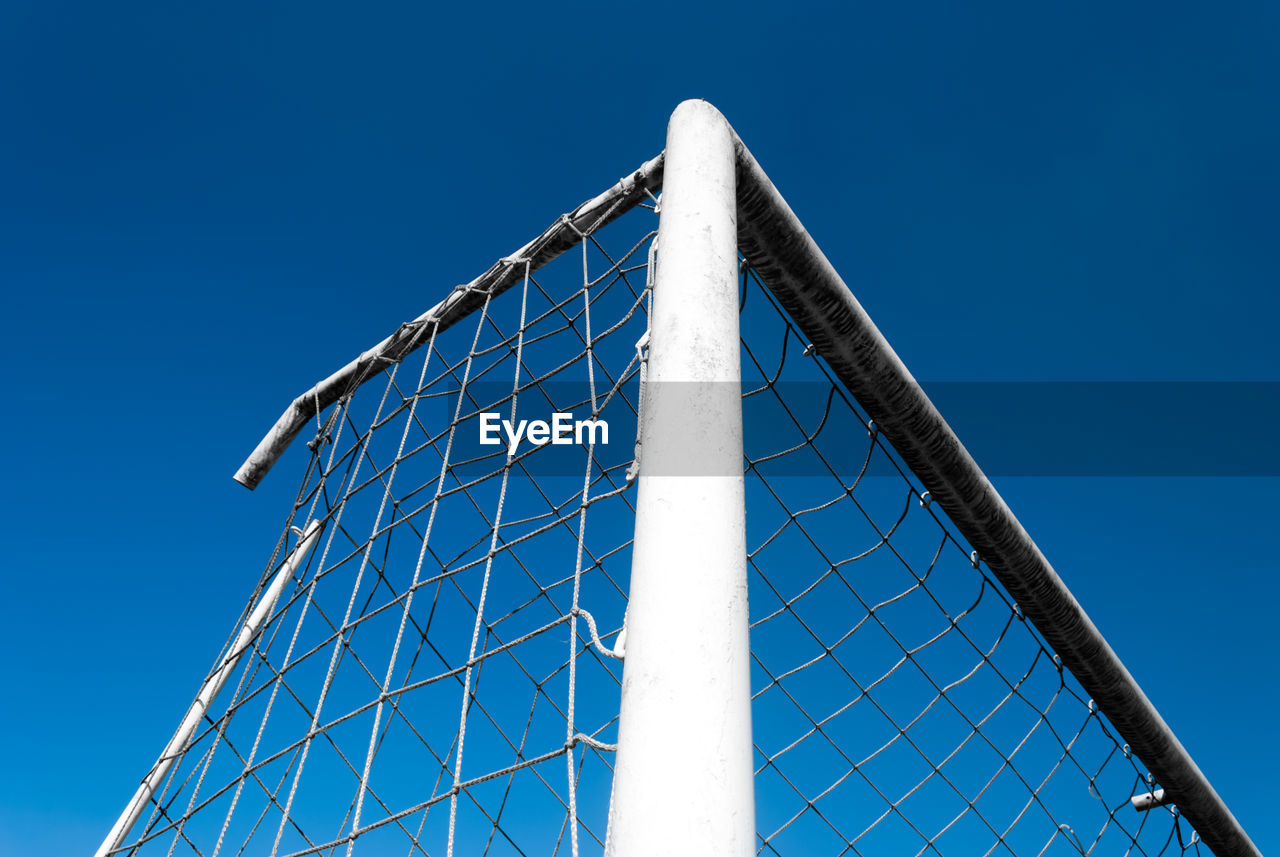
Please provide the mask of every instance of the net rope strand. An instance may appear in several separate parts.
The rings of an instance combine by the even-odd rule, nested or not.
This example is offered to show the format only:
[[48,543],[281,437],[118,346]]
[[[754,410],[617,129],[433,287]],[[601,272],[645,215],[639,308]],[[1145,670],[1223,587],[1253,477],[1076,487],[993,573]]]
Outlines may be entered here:
[[[325,531],[283,591],[218,699],[180,754],[120,853],[183,855],[591,855],[606,851],[638,473],[658,199],[598,230],[583,228],[581,249],[537,270],[520,257],[502,261],[523,273],[519,289],[478,296],[471,324],[417,327],[417,365],[383,364],[378,381],[350,390],[316,424],[303,479],[267,566],[209,675],[221,665],[245,620],[298,539],[294,526],[319,520]],[[757,276],[743,263],[741,309],[756,806],[758,853],[772,855],[1177,855],[1202,853],[1197,836],[1172,807],[1135,812],[1128,801],[1159,787],[1137,760],[795,327]],[[609,444],[590,434],[568,446],[498,443],[478,444],[481,414],[548,420],[554,412],[610,421]]]
[[[484,606],[490,583],[494,555],[496,550],[504,503],[506,498],[515,446],[510,446],[502,473],[498,497],[491,530],[491,536],[472,634],[468,659],[468,665],[475,661],[475,650],[480,638],[480,631],[483,624]],[[461,781],[461,769],[474,667],[468,666],[464,676],[460,720],[455,754],[454,783]],[[515,375],[510,403],[511,422],[515,425],[523,348],[528,290],[528,270],[526,262],[525,285],[523,289],[515,359]],[[458,790],[451,790],[447,856],[452,857],[455,843]],[[481,314],[481,326],[487,316],[488,304],[488,298]],[[464,374],[463,387],[465,391],[467,378]],[[462,403],[459,395],[459,409]]]

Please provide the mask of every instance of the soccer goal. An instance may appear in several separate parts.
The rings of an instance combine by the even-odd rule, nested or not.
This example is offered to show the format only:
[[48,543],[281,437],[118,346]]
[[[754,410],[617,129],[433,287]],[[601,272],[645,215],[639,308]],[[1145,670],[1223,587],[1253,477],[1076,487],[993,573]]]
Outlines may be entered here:
[[690,855],[1183,855],[1258,857],[1255,846],[723,117],[705,101],[677,108],[662,153],[294,400],[235,476],[253,489],[298,437],[305,439],[285,460],[304,472],[275,549],[179,724],[99,849],[98,855]]

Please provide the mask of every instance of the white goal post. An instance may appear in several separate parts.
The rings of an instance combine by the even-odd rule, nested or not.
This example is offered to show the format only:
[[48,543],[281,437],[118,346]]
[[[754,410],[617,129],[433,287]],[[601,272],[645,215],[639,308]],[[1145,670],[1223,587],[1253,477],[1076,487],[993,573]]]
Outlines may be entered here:
[[[748,277],[756,277],[870,422],[872,444],[883,438],[1149,773],[1150,795],[1140,788],[1132,804],[1140,809],[1173,806],[1217,857],[1259,857],[1260,852],[722,115],[706,101],[687,101],[672,116],[664,152],[296,399],[262,440],[234,477],[252,490],[302,431],[420,348],[428,352],[422,379],[446,329],[480,317],[507,291],[520,292],[519,328],[487,353],[481,343],[483,320],[464,359],[450,366],[458,409],[438,444],[445,449],[439,473],[414,490],[436,497],[421,513],[402,512],[389,484],[406,468],[411,435],[425,421],[416,410],[432,389],[425,379],[386,415],[380,403],[367,434],[358,434],[350,468],[367,456],[368,437],[397,414],[406,415],[393,465],[370,462],[385,489],[368,540],[352,542],[352,565],[359,564],[345,619],[326,619],[333,628],[314,650],[333,651],[318,702],[308,707],[305,737],[264,762],[256,759],[275,688],[250,751],[234,748],[242,769],[216,843],[220,848],[245,783],[256,780],[273,758],[286,766],[278,785],[263,784],[263,818],[281,816],[272,854],[297,829],[292,802],[312,741],[376,710],[363,767],[341,757],[361,786],[342,833],[294,853],[351,853],[360,838],[396,827],[412,842],[410,853],[428,853],[419,841],[431,806],[450,806],[446,850],[454,853],[456,815],[465,789],[534,769],[555,754],[567,754],[569,833],[561,833],[578,854],[576,752],[614,752],[603,733],[575,727],[574,690],[577,658],[623,658],[605,852],[616,857],[654,854],[746,856],[776,850],[772,836],[757,834],[756,779],[767,766],[752,760],[754,621],[747,602],[755,554],[747,540],[751,512],[744,494],[740,321]],[[453,777],[421,801],[387,806],[385,820],[360,825],[376,751],[395,716],[409,723],[404,688],[419,688],[407,674],[402,688],[393,679],[412,600],[424,591],[424,560],[441,498],[480,482],[454,475],[450,457],[468,385],[481,373],[477,355],[507,355],[516,370],[513,391],[502,402],[514,419],[517,396],[531,391],[524,355],[538,341],[532,334],[534,273],[580,245],[584,267],[581,303],[587,364],[604,335],[590,321],[603,280],[586,275],[588,247],[599,231],[638,205],[651,204],[659,211],[655,250],[649,263],[609,257],[615,279],[642,270],[649,282],[613,329],[644,312],[647,326],[636,371],[643,384],[637,409],[638,477],[632,472],[623,483],[594,483],[594,443],[587,449],[587,481],[574,507],[556,506],[551,522],[512,539],[499,538],[508,480],[523,460],[512,451],[494,472],[502,480],[490,541],[440,575],[483,570],[470,649],[430,679],[462,687],[462,724],[438,765]],[[485,599],[500,585],[490,568],[510,556],[514,547],[553,526],[577,533],[571,598],[544,627],[494,644],[493,653],[508,654],[535,634],[564,623],[576,645],[580,617],[590,623],[590,636],[553,679],[538,679],[536,693],[568,675],[567,733],[564,746],[538,756],[519,743],[515,763],[469,780],[461,763],[470,705],[475,705],[479,670],[489,669]],[[141,847],[163,832],[185,842],[187,820],[215,798],[198,797],[205,772],[191,773],[173,792],[197,783],[185,809],[158,796],[169,770],[197,739],[197,722],[204,716],[208,740],[220,741],[235,710],[259,704],[249,691],[225,715],[205,715],[246,651],[266,651],[264,622],[281,629],[286,611],[306,613],[314,588],[302,563],[313,553],[316,581],[338,566],[328,555],[355,484],[327,514],[309,512],[304,536],[263,581],[262,594],[201,690],[197,702],[97,853],[145,853]],[[384,678],[376,668],[360,666],[380,685],[367,704],[326,724],[321,709],[348,641],[367,566],[381,582],[391,554],[374,558],[371,547],[391,527],[385,523],[383,507],[418,526],[428,514],[411,581],[397,589],[391,606],[402,611]],[[582,530],[597,501],[634,495],[624,647],[620,636],[611,652],[578,592],[591,558]],[[331,418],[316,439],[312,467],[327,442],[341,459],[328,427],[350,417]],[[149,804],[152,832],[130,839],[130,831]],[[271,666],[279,675],[299,661],[292,642],[287,656]],[[564,582],[540,583],[530,604]],[[1043,785],[1028,786],[1033,803],[1040,803]],[[897,800],[870,826],[898,812]],[[570,312],[554,301],[546,317]],[[840,834],[853,853],[861,839]],[[593,417],[598,376],[591,375]],[[329,541],[316,547],[322,523]]]
[[[616,857],[674,854],[749,857],[755,849],[747,598],[747,572],[740,370],[734,136],[717,110],[703,102],[687,102],[677,109],[668,129],[664,196],[659,230],[641,456],[618,742],[608,840]],[[672,778],[680,769],[697,775]]]

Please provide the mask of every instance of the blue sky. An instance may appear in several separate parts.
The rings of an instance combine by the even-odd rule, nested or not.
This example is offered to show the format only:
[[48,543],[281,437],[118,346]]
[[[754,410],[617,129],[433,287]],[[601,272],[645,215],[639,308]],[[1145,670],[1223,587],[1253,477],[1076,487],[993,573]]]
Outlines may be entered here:
[[[257,579],[296,489],[296,454],[251,495],[229,477],[288,400],[661,149],[666,118],[680,99],[705,96],[724,112],[918,378],[940,381],[1280,381],[1275,347],[1280,127],[1273,101],[1280,20],[1265,4],[1080,4],[1052,9],[1002,2],[977,11],[934,4],[650,4],[630,10],[595,4],[462,6],[209,6],[7,2],[0,14],[0,271],[8,394],[1,434],[10,453],[3,488],[5,647],[0,695],[0,745],[9,775],[0,786],[0,854],[81,853],[95,846],[168,736]],[[1280,751],[1266,715],[1275,708],[1273,478],[1030,478],[1002,479],[997,485],[1265,853],[1277,846],[1267,772],[1280,765]]]

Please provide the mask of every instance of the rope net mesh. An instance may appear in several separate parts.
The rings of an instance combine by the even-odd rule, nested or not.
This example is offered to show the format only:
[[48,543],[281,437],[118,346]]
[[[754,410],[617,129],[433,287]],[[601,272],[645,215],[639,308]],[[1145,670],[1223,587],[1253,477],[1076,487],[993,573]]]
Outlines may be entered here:
[[761,853],[986,855],[1175,854],[1201,850],[1195,833],[1172,807],[1137,813],[1129,799],[1152,792],[1154,782],[1030,623],[807,343],[757,277],[747,270],[743,278],[743,359],[757,823]]
[[[116,853],[227,855],[344,854],[495,855],[600,854],[605,846],[620,690],[633,523],[635,436],[641,411],[656,206],[646,203],[535,273],[518,258],[522,281],[446,331],[426,322],[415,332],[421,347],[317,418],[305,476],[273,557],[209,675],[232,659],[236,667]],[[878,435],[756,278],[743,268],[742,333],[758,852],[773,854],[1174,854],[1199,849],[1194,833],[1172,808],[1136,813],[1128,801],[1156,785]],[[482,413],[512,422],[566,413],[608,422],[609,439],[588,429],[569,444],[480,445]],[[324,528],[237,660],[235,637],[313,520]]]

